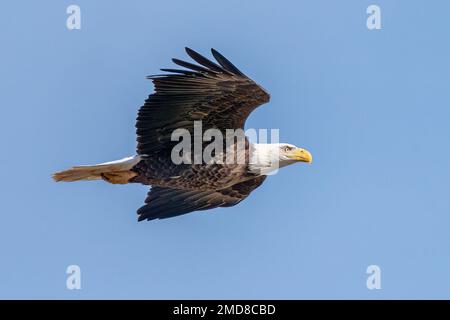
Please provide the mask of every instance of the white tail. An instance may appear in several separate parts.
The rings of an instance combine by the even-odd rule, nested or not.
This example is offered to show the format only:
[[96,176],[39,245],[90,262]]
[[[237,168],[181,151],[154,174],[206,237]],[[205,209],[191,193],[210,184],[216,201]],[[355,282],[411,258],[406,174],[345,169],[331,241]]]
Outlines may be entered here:
[[127,183],[133,177],[137,174],[129,170],[141,160],[141,156],[135,156],[133,157],[129,157],[119,160],[99,164],[93,165],[76,166],[66,170],[53,174],[53,179],[56,181],[61,181],[70,182],[84,180],[96,180],[103,179],[109,182],[117,184],[123,184]]

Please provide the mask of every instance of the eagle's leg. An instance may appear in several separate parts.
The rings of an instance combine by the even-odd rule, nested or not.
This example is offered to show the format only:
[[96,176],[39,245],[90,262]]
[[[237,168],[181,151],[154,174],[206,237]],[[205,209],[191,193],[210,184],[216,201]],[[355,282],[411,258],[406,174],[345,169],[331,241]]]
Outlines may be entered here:
[[118,171],[114,172],[106,172],[101,174],[102,179],[110,183],[115,184],[125,184],[129,183],[131,179],[137,175],[137,173],[130,171]]

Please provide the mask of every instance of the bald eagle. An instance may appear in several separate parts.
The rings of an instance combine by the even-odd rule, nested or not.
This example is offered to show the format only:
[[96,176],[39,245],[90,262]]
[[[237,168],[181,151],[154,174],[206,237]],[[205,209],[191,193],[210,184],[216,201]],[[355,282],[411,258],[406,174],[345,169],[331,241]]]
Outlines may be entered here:
[[[266,144],[250,143],[246,136],[243,145],[244,155],[242,161],[223,161],[229,150],[236,150],[238,141],[233,138],[231,145],[227,145],[225,150],[213,152],[214,156],[212,161],[186,162],[177,163],[173,161],[174,147],[180,142],[173,139],[172,134],[177,128],[193,134],[195,122],[201,121],[202,130],[215,129],[222,133],[230,129],[243,129],[248,116],[257,107],[269,101],[270,97],[266,91],[234,66],[231,62],[215,50],[211,49],[213,56],[218,63],[213,62],[191,49],[186,48],[186,52],[197,64],[175,59],[171,61],[185,69],[160,69],[166,73],[148,77],[154,84],[154,91],[139,110],[136,123],[137,143],[137,155],[120,160],[87,166],[76,166],[52,175],[55,181],[103,180],[115,184],[139,183],[152,186],[143,206],[138,209],[138,221],[168,218],[199,210],[234,206],[249,196],[250,193],[261,185],[271,171],[275,162],[281,167],[297,162],[311,163],[312,157],[308,151],[286,143]],[[200,148],[201,153],[207,147],[206,142],[202,140]],[[194,153],[186,152],[183,156],[192,160]],[[233,154],[234,160],[238,158]]]

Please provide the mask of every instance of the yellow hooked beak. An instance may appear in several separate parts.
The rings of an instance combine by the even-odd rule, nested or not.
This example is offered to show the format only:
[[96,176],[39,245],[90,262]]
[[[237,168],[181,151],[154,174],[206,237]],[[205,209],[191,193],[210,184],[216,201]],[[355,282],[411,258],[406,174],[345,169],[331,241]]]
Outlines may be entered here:
[[312,163],[312,156],[310,152],[304,149],[298,148],[293,150],[287,154],[287,157],[293,160],[302,162],[311,163]]

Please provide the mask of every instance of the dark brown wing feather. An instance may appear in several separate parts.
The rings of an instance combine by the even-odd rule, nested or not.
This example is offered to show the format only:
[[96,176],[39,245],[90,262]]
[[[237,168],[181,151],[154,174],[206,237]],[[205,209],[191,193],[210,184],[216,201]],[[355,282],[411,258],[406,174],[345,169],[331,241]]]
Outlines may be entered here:
[[153,81],[155,88],[155,93],[151,94],[139,111],[136,124],[138,139],[137,154],[147,154],[171,149],[174,143],[170,139],[173,129],[184,128],[193,132],[193,121],[202,120],[203,131],[213,127],[221,130],[243,128],[248,115],[258,106],[269,101],[270,97],[266,91],[245,75],[219,53],[212,48],[213,55],[219,64],[212,62],[189,48],[186,48],[187,54],[200,65],[173,59],[175,63],[190,70],[162,69],[173,73],[148,77]]
[[198,191],[198,190],[177,189],[161,187],[152,187],[148,194],[145,205],[138,210],[138,221],[144,220],[163,219],[188,213],[193,211],[210,209],[220,207],[227,207],[236,205],[247,197],[251,192],[262,184],[267,176],[259,176],[257,177],[234,185],[228,188],[219,190]]

